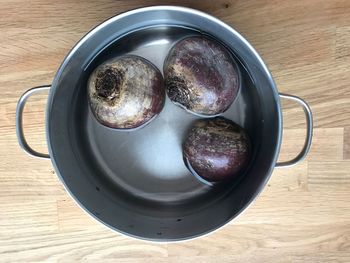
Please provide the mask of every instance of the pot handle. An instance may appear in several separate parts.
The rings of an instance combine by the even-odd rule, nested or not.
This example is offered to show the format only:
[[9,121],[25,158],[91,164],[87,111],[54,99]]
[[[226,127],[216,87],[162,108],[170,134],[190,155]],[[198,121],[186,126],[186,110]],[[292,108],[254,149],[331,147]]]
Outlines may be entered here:
[[280,162],[276,163],[276,167],[287,167],[295,165],[304,159],[308,153],[310,149],[312,141],[313,129],[313,119],[312,112],[308,104],[302,99],[296,96],[281,93],[278,95],[282,98],[291,100],[296,102],[301,105],[304,111],[306,119],[306,123],[307,127],[306,136],[303,148],[302,149],[298,155],[293,159],[288,161]]
[[50,89],[51,85],[43,85],[45,86],[40,86],[32,88],[26,91],[20,98],[17,104],[16,113],[16,132],[18,140],[19,143],[22,149],[27,153],[32,156],[45,159],[50,159],[50,157],[48,154],[40,153],[31,148],[28,144],[25,138],[23,130],[23,113],[24,107],[28,98],[33,94],[48,90]]

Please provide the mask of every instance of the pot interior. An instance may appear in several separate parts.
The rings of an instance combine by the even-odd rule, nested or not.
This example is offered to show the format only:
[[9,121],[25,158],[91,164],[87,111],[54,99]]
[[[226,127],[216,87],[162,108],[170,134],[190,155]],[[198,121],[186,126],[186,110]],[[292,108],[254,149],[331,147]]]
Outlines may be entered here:
[[[103,45],[95,39],[85,41],[86,47],[80,45],[62,66],[55,80],[48,114],[50,145],[54,163],[60,176],[67,188],[81,205],[98,219],[109,226],[122,232],[137,237],[155,240],[176,240],[190,238],[210,231],[220,226],[242,211],[257,194],[269,177],[277,149],[279,134],[278,103],[267,105],[266,93],[273,94],[273,87],[257,85],[253,75],[242,55],[223,39],[216,35],[185,24],[156,24],[133,29],[113,39]],[[212,187],[200,182],[187,170],[182,157],[182,144],[186,133],[192,122],[199,118],[175,105],[167,98],[162,112],[146,126],[133,131],[121,131],[108,128],[98,123],[91,112],[87,101],[87,80],[92,70],[101,63],[115,56],[127,54],[136,54],[149,60],[162,71],[164,59],[172,45],[184,37],[202,34],[209,35],[226,45],[236,59],[241,75],[241,85],[240,92],[234,103],[223,115],[244,127],[248,132],[252,142],[254,155],[249,167],[239,180]],[[266,129],[266,122],[273,124]]]
[[[191,203],[204,198],[209,202],[221,197],[233,185],[227,184],[218,191],[213,187],[208,186],[200,182],[189,173],[183,161],[182,154],[182,146],[186,133],[192,122],[199,118],[175,105],[167,98],[164,108],[157,118],[144,127],[131,131],[126,131],[111,129],[99,124],[91,112],[87,103],[86,82],[91,70],[101,63],[115,56],[129,53],[141,56],[152,62],[162,71],[163,63],[169,50],[174,43],[183,37],[201,34],[198,32],[187,28],[173,27],[155,27],[148,29],[142,29],[123,37],[107,48],[90,64],[85,73],[77,97],[80,102],[75,104],[77,108],[75,110],[77,116],[83,113],[80,126],[85,128],[78,130],[77,138],[82,138],[80,145],[88,145],[84,152],[92,166],[99,168],[100,179],[111,187],[127,193],[138,199],[141,207],[145,207],[143,202],[153,203],[154,211],[151,213],[158,213],[157,204],[170,206],[174,206],[175,212],[185,206],[189,207],[189,211],[193,210]],[[258,96],[247,73],[243,73],[243,87],[237,99],[223,116],[234,121],[247,129],[253,141],[253,145],[259,145],[256,123],[259,116],[259,105],[252,104],[247,107],[251,98]],[[240,71],[245,72],[241,65]]]

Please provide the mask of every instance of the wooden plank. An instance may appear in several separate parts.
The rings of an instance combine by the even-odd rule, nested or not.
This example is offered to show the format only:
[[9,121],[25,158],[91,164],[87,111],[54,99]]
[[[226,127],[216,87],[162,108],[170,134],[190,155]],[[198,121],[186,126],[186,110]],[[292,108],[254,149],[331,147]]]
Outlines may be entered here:
[[[315,129],[314,128],[312,145],[309,153],[306,160],[313,161],[339,161],[343,160],[344,144],[344,128],[319,128]],[[295,157],[301,150],[303,146],[306,134],[306,127],[303,129],[287,129],[283,130],[283,134],[281,150],[279,158],[279,161],[289,160]]]
[[345,127],[344,130],[344,147],[343,151],[344,159],[350,159],[350,127]]
[[279,190],[275,191],[268,188],[264,191],[248,209],[235,220],[231,221],[230,224],[235,225],[244,225],[248,223],[252,224],[261,225],[267,224],[286,225],[299,224],[307,228],[311,226],[320,224],[329,225],[350,221],[350,207],[348,203],[348,192],[345,190],[341,191],[340,189],[335,192],[324,188],[314,187],[313,192],[295,191],[286,190],[284,191]]
[[[152,259],[152,262],[157,263],[167,263],[188,262],[195,261],[193,262],[214,263],[220,262],[225,263],[232,263],[230,262],[244,263],[248,262],[252,263],[269,262],[292,263],[310,262],[325,263],[333,262],[340,263],[348,263],[350,259],[350,254],[347,252],[325,253],[321,253],[315,254],[311,252],[307,255],[303,254],[299,255],[294,255],[286,253],[281,253],[275,250],[269,253],[265,252],[261,250],[254,250],[249,253],[236,255],[227,255],[199,256],[188,256],[190,257],[177,256],[165,258],[156,259]],[[125,263],[143,263],[142,259],[132,258],[126,259],[119,259],[118,262]],[[106,261],[103,262],[114,262],[108,260]],[[86,262],[90,262],[89,260]]]
[[14,260],[21,262],[41,262],[45,261],[58,262],[67,261],[71,262],[91,260],[97,261],[105,259],[116,260],[132,256],[135,258],[142,259],[149,258],[152,262],[152,258],[162,258],[168,255],[166,244],[159,244],[147,243],[142,241],[138,241],[116,234],[109,230],[105,229],[101,231],[93,231],[61,233],[43,233],[39,235],[32,234],[27,236],[17,235],[13,235],[9,238],[0,240],[0,247],[1,261],[10,262]]
[[[10,237],[21,236],[28,236],[37,235],[39,236],[44,233],[48,233],[57,232],[58,229],[57,225],[57,207],[53,201],[45,200],[39,201],[30,201],[32,200],[18,202],[12,201],[13,202],[0,203],[0,237],[5,240]],[[1,245],[0,250],[1,252]]]
[[328,253],[324,253],[316,254],[316,253],[308,255],[296,255],[291,257],[292,262],[295,263],[309,262],[326,263],[332,262],[337,263],[346,263],[350,261],[350,253],[348,252],[339,251],[339,252]]
[[349,243],[350,233],[347,229],[350,225],[343,225],[329,226],[325,227],[321,224],[306,228],[302,225],[297,223],[290,225],[253,225],[227,226],[226,231],[220,230],[215,234],[196,240],[193,240],[190,244],[185,242],[168,245],[169,256],[173,256],[181,254],[183,256],[201,256],[224,255],[240,255],[244,258],[248,255],[253,256],[256,250],[260,250],[264,249],[266,253],[269,252],[278,256],[278,251],[288,254],[308,254],[322,252],[332,252],[343,251],[349,249]]
[[316,189],[319,191],[323,190],[328,191],[339,191],[341,190],[345,191],[350,188],[350,161],[342,161],[338,162],[309,162],[308,185],[311,190],[315,191]]
[[267,194],[272,193],[276,194],[288,192],[303,192],[308,191],[308,161],[303,161],[303,162],[295,166],[290,167],[286,168],[275,168],[269,181],[263,193]]
[[60,232],[65,232],[86,231],[86,230],[93,231],[100,231],[105,230],[104,226],[95,220],[84,211],[70,198],[57,201],[58,215],[58,223]]

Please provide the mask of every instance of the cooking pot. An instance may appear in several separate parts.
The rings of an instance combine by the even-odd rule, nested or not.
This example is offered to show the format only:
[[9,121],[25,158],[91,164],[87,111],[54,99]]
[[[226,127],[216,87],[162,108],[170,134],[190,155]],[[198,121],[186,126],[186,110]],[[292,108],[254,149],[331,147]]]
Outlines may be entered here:
[[[254,49],[239,33],[223,22],[205,13],[188,8],[169,6],[156,6],[137,9],[112,17],[95,28],[80,40],[63,61],[51,85],[33,88],[24,93],[18,102],[16,116],[17,134],[20,145],[28,153],[39,158],[50,158],[57,173],[66,189],[82,208],[99,221],[118,232],[137,238],[156,241],[174,241],[190,239],[210,232],[224,225],[241,213],[257,196],[265,186],[274,168],[294,165],[305,157],[310,147],[312,135],[312,115],[309,107],[303,100],[297,97],[278,93],[272,77],[262,59]],[[181,146],[186,132],[192,122],[200,117],[191,114],[176,106],[167,99],[163,111],[149,125],[134,131],[118,131],[104,127],[97,122],[90,111],[87,98],[87,79],[92,70],[98,65],[111,57],[127,53],[140,55],[151,61],[160,69],[169,50],[175,42],[185,37],[203,34],[215,38],[228,48],[238,62],[241,75],[241,88],[237,99],[223,115],[245,127],[252,141],[253,149],[253,157],[248,168],[238,181],[212,187],[202,183],[190,174],[183,162]],[[300,104],[305,113],[307,128],[305,144],[298,156],[292,160],[276,164],[280,149],[282,132],[282,120],[280,98],[292,100]],[[23,133],[22,118],[23,108],[28,97],[44,90],[49,90],[46,114],[46,131],[49,154],[40,153],[32,149],[26,141]]]

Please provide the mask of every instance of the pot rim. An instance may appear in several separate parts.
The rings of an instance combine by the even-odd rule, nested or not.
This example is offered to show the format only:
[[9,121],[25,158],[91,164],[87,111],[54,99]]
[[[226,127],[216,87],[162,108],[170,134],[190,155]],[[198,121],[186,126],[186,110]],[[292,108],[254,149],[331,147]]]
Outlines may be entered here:
[[[160,5],[158,6],[153,6],[138,8],[126,11],[109,18],[95,27],[86,34],[76,43],[63,60],[53,80],[51,88],[49,92],[48,101],[46,108],[46,121],[45,128],[49,154],[56,173],[70,197],[88,214],[107,228],[128,237],[140,240],[159,243],[170,242],[181,242],[203,237],[215,232],[226,225],[231,221],[237,219],[256,199],[262,191],[271,177],[272,171],[274,170],[279,154],[281,146],[282,130],[282,115],[279,95],[273,78],[268,68],[262,58],[248,41],[238,32],[230,26],[219,19],[206,13],[195,9],[180,6]],[[259,62],[261,67],[266,75],[274,94],[274,100],[277,105],[278,121],[278,135],[276,148],[270,168],[266,174],[265,181],[262,182],[256,192],[255,196],[249,200],[239,213],[216,227],[199,234],[194,235],[189,237],[172,239],[148,238],[131,234],[118,229],[108,224],[92,213],[77,199],[66,184],[61,175],[54,157],[51,141],[49,133],[50,129],[49,124],[49,118],[54,96],[57,88],[57,82],[66,65],[73,55],[78,51],[82,44],[98,31],[109,24],[133,14],[157,10],[178,11],[205,18],[211,22],[225,28],[240,39],[249,49],[252,54]]]

